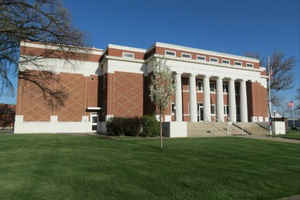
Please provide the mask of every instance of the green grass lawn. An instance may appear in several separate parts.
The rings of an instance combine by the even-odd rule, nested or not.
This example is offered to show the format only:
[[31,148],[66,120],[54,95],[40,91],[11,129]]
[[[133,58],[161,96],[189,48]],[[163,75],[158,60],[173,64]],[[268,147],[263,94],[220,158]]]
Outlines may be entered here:
[[218,138],[167,139],[167,148],[161,153],[158,139],[126,139],[116,140],[106,139],[94,136],[48,135],[19,135],[11,136],[5,135],[0,137],[0,199],[19,200],[82,200],[101,199],[108,200],[115,199],[146,200],[164,199],[169,200],[176,199],[181,200],[185,199],[200,200],[217,199],[221,200],[234,199],[240,200],[255,199],[275,199],[300,193],[300,145],[234,137]]
[[288,131],[286,135],[282,136],[283,138],[294,139],[300,140],[300,131],[295,130],[291,130],[289,131]]

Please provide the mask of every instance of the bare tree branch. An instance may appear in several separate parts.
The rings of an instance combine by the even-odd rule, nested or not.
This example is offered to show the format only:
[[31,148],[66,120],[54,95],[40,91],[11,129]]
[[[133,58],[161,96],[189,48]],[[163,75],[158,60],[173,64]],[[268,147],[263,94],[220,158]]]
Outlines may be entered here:
[[[274,51],[272,55],[270,57],[270,63],[272,71],[271,76],[271,98],[272,104],[277,105],[279,105],[280,100],[277,94],[280,91],[282,91],[290,89],[293,87],[294,76],[293,71],[294,66],[295,68],[296,61],[295,57],[286,57],[283,52],[278,51]],[[267,65],[267,60],[264,56],[263,58],[259,53],[246,53],[246,56],[256,58],[260,60],[260,64],[261,66],[266,68],[267,73],[269,73]]]
[[[18,68],[22,66],[36,66],[37,69],[42,70],[45,68],[40,61],[46,58],[50,58],[54,57],[68,60],[73,57],[77,50],[86,50],[80,47],[86,46],[83,33],[72,26],[70,16],[67,10],[64,8],[59,0],[0,0],[0,78],[8,87],[9,83],[5,67],[9,62],[9,66]],[[53,103],[53,100],[49,100],[51,95],[57,103],[55,104],[63,105],[62,100],[68,96],[61,91],[55,91],[46,84],[45,81],[50,80],[59,81],[55,80],[55,76],[49,72],[42,73],[42,76],[31,75],[27,70],[22,69],[19,73],[19,78],[31,82],[40,88],[46,99]],[[47,45],[54,45],[58,50],[44,50],[41,55],[25,56],[20,54],[20,45],[22,41],[35,42]],[[3,89],[0,88],[0,95],[3,94]]]

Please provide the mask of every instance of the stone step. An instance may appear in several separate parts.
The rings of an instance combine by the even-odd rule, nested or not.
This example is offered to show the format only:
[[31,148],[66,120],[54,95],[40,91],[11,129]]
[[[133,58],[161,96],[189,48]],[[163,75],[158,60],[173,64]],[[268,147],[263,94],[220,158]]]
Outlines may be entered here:
[[261,124],[255,123],[236,123],[235,125],[241,128],[242,129],[243,129],[251,135],[258,136],[264,136],[268,135],[269,132],[267,128],[266,130],[266,126],[262,126]]
[[188,124],[188,136],[193,137],[200,137],[215,136],[219,136],[238,135],[245,135],[246,133],[240,129],[232,125],[225,122],[191,122],[189,123]]

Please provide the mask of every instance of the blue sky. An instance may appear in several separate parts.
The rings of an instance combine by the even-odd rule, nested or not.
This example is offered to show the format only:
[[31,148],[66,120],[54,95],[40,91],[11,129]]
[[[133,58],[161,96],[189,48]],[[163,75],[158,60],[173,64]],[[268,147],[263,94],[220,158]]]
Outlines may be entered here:
[[[282,92],[281,96],[286,96],[286,100],[292,99],[295,93],[295,89],[300,87],[300,52],[300,1],[298,0],[229,0],[213,0],[205,1],[193,0],[189,1],[163,0],[150,0],[146,1],[138,0],[111,0],[107,1],[91,0],[85,1],[63,0],[64,6],[69,9],[72,16],[73,24],[85,32],[88,36],[89,43],[98,48],[104,48],[110,43],[130,46],[142,48],[149,48],[155,41],[171,43],[204,49],[243,55],[247,52],[257,52],[264,56],[270,55],[273,50],[279,50],[283,52],[288,56],[295,56],[297,60],[297,64],[295,68],[295,85],[294,89],[288,91]],[[1,102],[8,98],[0,98]]]

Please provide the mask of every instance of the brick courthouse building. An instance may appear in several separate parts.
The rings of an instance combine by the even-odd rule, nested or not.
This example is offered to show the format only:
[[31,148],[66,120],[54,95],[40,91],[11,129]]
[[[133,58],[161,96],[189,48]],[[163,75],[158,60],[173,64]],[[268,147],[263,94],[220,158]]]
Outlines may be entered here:
[[59,85],[53,81],[49,80],[49,86],[53,88],[63,87],[67,95],[62,106],[50,106],[40,89],[37,85],[23,79],[19,79],[15,124],[15,133],[33,133],[94,132],[99,126],[99,121],[104,121],[114,117],[140,117],[147,114],[154,114],[154,108],[149,99],[149,83],[151,72],[150,62],[154,58],[166,58],[166,63],[174,74],[176,86],[176,92],[171,101],[165,117],[165,121],[190,121],[194,122],[201,121],[223,122],[229,120],[233,122],[259,122],[268,121],[267,92],[267,79],[265,68],[261,67],[258,59],[163,43],[155,43],[150,49],[143,49],[109,44],[105,50],[92,48],[85,51],[76,50],[68,61],[55,56],[49,56],[42,54],[47,50],[58,51],[56,46],[25,42],[21,42],[20,54],[24,56],[46,56],[42,61],[44,67],[40,68],[33,66],[20,66],[20,70],[28,70],[32,73],[37,73],[41,70],[54,72],[56,77],[60,80]]

